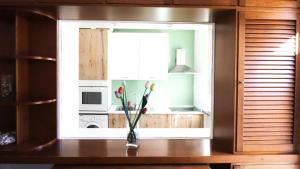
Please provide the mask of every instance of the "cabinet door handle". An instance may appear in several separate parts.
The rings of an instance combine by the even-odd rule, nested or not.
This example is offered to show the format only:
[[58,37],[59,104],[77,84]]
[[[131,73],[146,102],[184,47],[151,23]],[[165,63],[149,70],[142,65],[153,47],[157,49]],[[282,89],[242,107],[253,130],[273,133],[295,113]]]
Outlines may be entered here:
[[245,81],[238,81],[238,85],[239,83],[240,85],[245,83],[243,82]]

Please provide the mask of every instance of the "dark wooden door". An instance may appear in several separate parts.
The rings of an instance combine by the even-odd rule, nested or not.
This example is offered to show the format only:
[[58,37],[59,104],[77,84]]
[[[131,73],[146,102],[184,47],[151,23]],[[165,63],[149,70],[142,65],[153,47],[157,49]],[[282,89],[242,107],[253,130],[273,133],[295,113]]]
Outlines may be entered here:
[[239,15],[239,39],[238,96],[237,151],[247,152],[252,151],[263,151],[290,152],[294,151],[295,135],[294,121],[296,112],[295,106],[297,93],[296,88],[298,77],[296,64],[298,60],[296,46],[298,40],[296,36],[299,29],[299,21],[296,14],[288,13],[269,13],[241,12]]

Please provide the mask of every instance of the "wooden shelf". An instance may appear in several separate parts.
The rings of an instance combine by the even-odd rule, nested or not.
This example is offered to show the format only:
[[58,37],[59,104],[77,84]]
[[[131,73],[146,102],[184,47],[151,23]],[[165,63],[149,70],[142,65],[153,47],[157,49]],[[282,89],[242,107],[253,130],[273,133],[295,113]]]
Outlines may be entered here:
[[47,100],[41,100],[27,101],[22,101],[21,100],[20,105],[28,106],[33,105],[38,105],[47,104],[54,103],[58,100],[56,99],[49,99]]
[[57,139],[52,139],[54,140],[34,140],[25,142],[21,144],[11,144],[3,146],[0,146],[0,152],[17,152],[15,151],[22,152],[40,151],[46,148],[51,146],[57,142]]
[[15,101],[0,101],[0,106],[16,106],[17,105]]
[[3,60],[5,61],[8,60],[22,59],[27,60],[25,59],[30,60],[34,60],[49,61],[55,62],[58,60],[55,58],[50,57],[36,56],[27,56],[20,55],[16,56],[0,56],[0,61]]
[[18,103],[14,101],[0,101],[0,106],[15,106],[20,105],[24,106],[37,105],[47,104],[54,103],[58,100],[56,99],[50,99],[46,100],[38,100],[26,101],[22,101]]
[[22,152],[23,151],[40,151],[46,148],[51,146],[51,145],[55,144],[57,140],[55,139],[51,140],[33,140],[17,145],[17,150]]
[[39,56],[25,56],[19,55],[15,58],[19,59],[23,59],[36,60],[51,61],[56,62],[56,58],[47,57]]

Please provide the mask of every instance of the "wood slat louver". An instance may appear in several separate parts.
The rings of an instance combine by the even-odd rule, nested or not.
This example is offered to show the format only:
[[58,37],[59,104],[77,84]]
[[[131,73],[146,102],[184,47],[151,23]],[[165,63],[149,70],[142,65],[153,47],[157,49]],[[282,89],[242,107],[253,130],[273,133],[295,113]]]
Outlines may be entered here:
[[240,117],[240,134],[239,138],[242,143],[240,146],[242,151],[269,151],[288,152],[293,151],[294,121],[295,85],[296,35],[296,20],[288,20],[252,19],[244,18],[242,31],[243,35],[243,54],[242,61],[239,61],[239,71],[243,72],[239,77],[239,83],[243,86],[239,88],[239,98],[243,102],[239,101],[239,105]]

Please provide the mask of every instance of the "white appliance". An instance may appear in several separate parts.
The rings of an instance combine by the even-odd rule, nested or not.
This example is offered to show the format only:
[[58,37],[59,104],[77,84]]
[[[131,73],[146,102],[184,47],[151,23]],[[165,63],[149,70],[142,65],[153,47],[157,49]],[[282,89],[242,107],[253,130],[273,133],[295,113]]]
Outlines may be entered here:
[[108,114],[88,114],[91,112],[80,112],[79,121],[79,128],[108,128]]
[[106,81],[94,81],[86,80],[84,81],[80,81],[79,88],[79,110],[82,111],[89,111],[97,113],[102,112],[107,112],[108,108],[108,86]]

